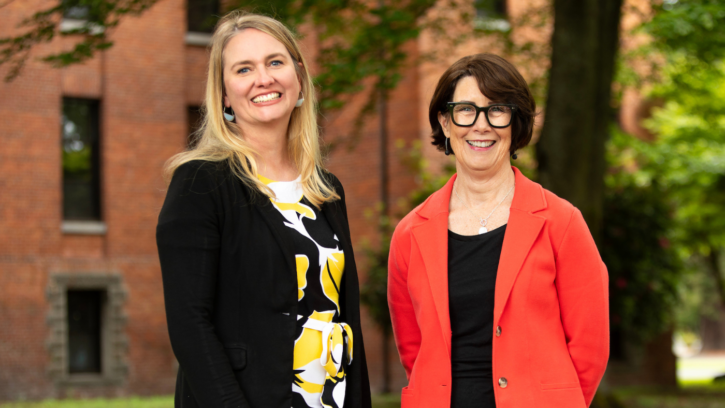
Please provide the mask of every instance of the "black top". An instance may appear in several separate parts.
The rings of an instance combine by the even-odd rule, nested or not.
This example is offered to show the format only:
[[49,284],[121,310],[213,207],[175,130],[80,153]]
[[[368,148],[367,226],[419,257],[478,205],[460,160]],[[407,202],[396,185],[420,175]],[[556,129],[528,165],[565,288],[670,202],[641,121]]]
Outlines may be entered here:
[[[157,228],[157,241],[163,280],[167,320],[172,348],[179,362],[175,406],[186,408],[290,408],[292,403],[293,353],[298,309],[298,287],[294,249],[282,216],[265,196],[253,192],[232,174],[227,163],[192,161],[177,168],[169,186]],[[346,376],[345,408],[370,408],[370,395],[359,313],[359,288],[342,186],[334,176],[325,172],[325,176],[342,199],[322,204],[321,210],[336,235],[345,254],[345,272],[340,288],[341,319],[352,327],[354,338],[354,358]]]
[[451,408],[495,408],[492,374],[492,345],[494,298],[497,271],[506,227],[506,225],[484,234],[472,236],[464,236],[448,231],[448,262],[449,308],[452,336],[451,362],[452,366],[452,383]]

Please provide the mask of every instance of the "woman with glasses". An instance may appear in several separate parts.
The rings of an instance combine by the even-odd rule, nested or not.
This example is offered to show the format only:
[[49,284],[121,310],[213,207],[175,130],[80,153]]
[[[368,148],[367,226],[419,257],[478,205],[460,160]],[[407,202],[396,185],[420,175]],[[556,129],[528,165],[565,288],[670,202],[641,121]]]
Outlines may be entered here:
[[455,408],[583,408],[589,405],[604,373],[609,353],[607,272],[580,211],[527,178],[509,162],[531,140],[535,114],[535,103],[527,84],[515,67],[499,56],[480,53],[457,61],[441,76],[429,107],[433,144],[448,155],[455,155],[456,173],[447,184],[399,222],[392,239],[389,260],[388,296],[396,344],[410,384],[402,390],[402,408],[450,407]]
[[171,180],[158,223],[157,240],[162,272],[169,336],[179,365],[174,406],[187,408],[262,407],[291,408],[370,408],[370,394],[360,320],[358,279],[352,250],[343,187],[335,176],[324,169],[320,153],[314,83],[294,35],[281,22],[259,15],[232,12],[219,21],[211,43],[203,124],[194,147],[171,158],[165,169]]

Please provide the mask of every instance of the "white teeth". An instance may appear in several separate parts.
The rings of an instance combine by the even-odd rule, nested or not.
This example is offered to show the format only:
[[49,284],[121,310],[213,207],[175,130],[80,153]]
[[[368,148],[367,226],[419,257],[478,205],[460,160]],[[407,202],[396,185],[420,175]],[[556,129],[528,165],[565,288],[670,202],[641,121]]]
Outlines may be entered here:
[[269,93],[271,94],[262,95],[257,97],[252,100],[252,102],[256,103],[263,102],[279,98],[281,94],[277,93]]
[[475,147],[481,147],[483,148],[488,147],[494,144],[496,142],[492,141],[472,141],[468,140],[467,143]]

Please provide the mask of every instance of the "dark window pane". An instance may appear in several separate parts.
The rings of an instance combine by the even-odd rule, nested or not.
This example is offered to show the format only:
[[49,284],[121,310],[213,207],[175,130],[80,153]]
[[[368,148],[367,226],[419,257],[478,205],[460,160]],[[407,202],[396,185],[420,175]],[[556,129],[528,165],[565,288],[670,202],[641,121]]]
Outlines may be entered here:
[[63,215],[65,220],[101,220],[100,206],[99,131],[99,105],[97,101],[71,98],[63,98],[62,149],[63,187]]
[[481,18],[496,19],[507,19],[507,11],[506,0],[475,0],[475,5],[477,17]]
[[102,304],[105,292],[98,290],[68,290],[67,295],[68,339],[68,353],[69,373],[101,373],[101,326]]
[[89,19],[90,13],[90,8],[84,1],[80,0],[62,0],[61,3],[64,9],[63,18],[76,19],[84,20]]
[[195,133],[201,128],[203,117],[199,106],[191,106],[187,108],[187,121],[188,119],[187,128],[187,147],[190,148],[196,147],[195,146],[198,141],[198,135]]
[[220,11],[219,0],[187,0],[187,31],[192,32],[212,33],[218,20]]

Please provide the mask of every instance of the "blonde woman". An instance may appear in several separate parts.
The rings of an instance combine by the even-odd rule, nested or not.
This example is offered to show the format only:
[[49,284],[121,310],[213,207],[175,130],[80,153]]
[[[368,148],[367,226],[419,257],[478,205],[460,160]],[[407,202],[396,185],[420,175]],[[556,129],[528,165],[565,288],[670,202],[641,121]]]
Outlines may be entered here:
[[172,157],[165,168],[170,183],[157,228],[157,240],[163,278],[168,326],[172,347],[179,362],[175,407],[294,407],[370,407],[369,385],[360,325],[358,279],[351,245],[343,188],[337,178],[322,167],[316,118],[314,88],[307,64],[292,33],[276,19],[234,11],[220,20],[212,39],[203,122],[195,148]]

